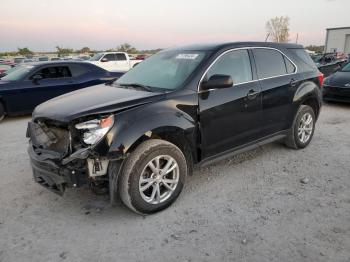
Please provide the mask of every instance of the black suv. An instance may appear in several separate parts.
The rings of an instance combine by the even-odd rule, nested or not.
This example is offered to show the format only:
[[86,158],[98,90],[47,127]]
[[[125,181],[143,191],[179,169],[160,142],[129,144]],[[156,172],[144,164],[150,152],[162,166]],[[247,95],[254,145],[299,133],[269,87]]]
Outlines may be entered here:
[[139,64],[112,84],[95,86],[61,96],[39,105],[34,111],[32,120],[28,126],[27,135],[30,139],[29,152],[35,181],[62,196],[66,187],[79,187],[87,184],[97,193],[109,193],[112,204],[118,195],[125,205],[138,213],[148,214],[162,210],[172,204],[179,195],[184,185],[186,177],[196,165],[204,165],[275,140],[284,140],[286,145],[294,149],[305,148],[311,141],[321,105],[321,89],[323,77],[301,45],[249,42],[209,45],[196,45],[162,51]]

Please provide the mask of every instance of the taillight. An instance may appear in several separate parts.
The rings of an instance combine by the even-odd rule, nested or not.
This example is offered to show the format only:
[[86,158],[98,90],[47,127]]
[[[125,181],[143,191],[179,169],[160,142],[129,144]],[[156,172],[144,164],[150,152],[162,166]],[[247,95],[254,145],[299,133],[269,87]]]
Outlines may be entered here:
[[324,74],[322,73],[320,73],[318,77],[318,80],[321,88],[323,86],[324,78]]

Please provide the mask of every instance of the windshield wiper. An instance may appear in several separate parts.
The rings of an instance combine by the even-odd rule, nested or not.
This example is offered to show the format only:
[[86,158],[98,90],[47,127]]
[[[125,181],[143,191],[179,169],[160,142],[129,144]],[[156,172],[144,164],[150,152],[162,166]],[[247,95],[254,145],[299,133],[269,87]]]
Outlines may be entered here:
[[129,83],[131,84],[127,83],[129,84],[118,84],[119,86],[124,87],[134,87],[142,89],[150,92],[152,91],[152,87],[149,86],[136,83]]

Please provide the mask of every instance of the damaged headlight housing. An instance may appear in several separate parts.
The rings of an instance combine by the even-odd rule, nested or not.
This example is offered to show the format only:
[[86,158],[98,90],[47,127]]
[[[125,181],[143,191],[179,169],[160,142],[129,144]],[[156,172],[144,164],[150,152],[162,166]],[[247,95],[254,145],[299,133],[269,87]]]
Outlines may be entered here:
[[84,143],[85,143],[89,145],[93,145],[99,142],[108,132],[112,127],[114,123],[114,117],[115,116],[111,115],[110,116],[103,118],[99,119],[95,119],[80,123],[75,125],[75,128],[82,131],[83,133],[83,138],[82,136]]

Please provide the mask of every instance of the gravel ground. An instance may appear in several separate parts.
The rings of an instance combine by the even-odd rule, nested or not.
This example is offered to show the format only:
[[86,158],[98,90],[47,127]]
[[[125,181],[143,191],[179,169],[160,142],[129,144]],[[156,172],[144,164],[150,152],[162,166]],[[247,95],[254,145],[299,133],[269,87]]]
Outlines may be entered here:
[[120,204],[115,208],[110,206],[106,197],[93,195],[88,189],[70,190],[61,198],[34,183],[26,151],[27,143],[25,136],[27,117],[9,119],[0,124],[0,164],[1,168],[0,193],[0,261],[144,261],[328,261],[350,261],[350,106],[329,104],[323,107],[313,141],[306,149],[297,151],[285,148],[278,142],[195,171],[193,176],[188,178],[183,192],[173,206],[160,213],[146,217],[134,214]]

